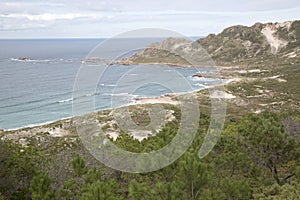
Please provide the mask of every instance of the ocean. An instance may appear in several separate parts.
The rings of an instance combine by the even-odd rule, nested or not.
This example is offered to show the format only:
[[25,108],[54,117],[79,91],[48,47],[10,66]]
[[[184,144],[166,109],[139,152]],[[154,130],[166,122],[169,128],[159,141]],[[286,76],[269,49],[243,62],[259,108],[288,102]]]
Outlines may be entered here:
[[[72,116],[73,87],[79,70],[82,66],[85,58],[103,39],[27,39],[25,40],[17,39],[15,40],[0,40],[0,129],[13,129],[47,123]],[[162,95],[175,92],[164,85],[160,84],[158,79],[165,80],[169,78],[173,88],[181,85],[176,81],[172,81],[172,77],[168,76],[168,73],[162,73],[157,77],[157,71],[147,70],[147,74],[142,70],[133,70],[137,68],[141,69],[152,66],[134,65],[128,65],[124,66],[116,65],[112,65],[105,73],[97,86],[97,90],[92,95],[95,99],[95,110],[101,110],[121,106],[125,104],[135,104],[135,97],[158,97]],[[213,74],[215,69],[211,68],[201,69],[165,66],[161,65],[161,70],[167,71],[174,70],[184,78],[191,86],[188,92],[202,89],[210,85],[221,82],[217,79],[211,79],[191,77],[200,71],[207,71]],[[118,80],[126,75],[138,78],[130,79],[134,82],[127,82],[128,85],[120,85]],[[149,82],[152,76],[157,78],[155,83]],[[124,42],[132,42],[132,38]],[[112,96],[115,101],[112,103]],[[133,86],[137,89],[132,90]],[[149,84],[145,84],[148,80]]]

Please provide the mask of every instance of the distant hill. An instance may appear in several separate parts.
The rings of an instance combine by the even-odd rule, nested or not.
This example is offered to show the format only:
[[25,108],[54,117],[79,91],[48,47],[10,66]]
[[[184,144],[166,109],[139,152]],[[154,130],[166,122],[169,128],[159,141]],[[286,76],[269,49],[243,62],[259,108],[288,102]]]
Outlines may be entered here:
[[201,45],[204,48],[211,54],[214,59],[227,62],[244,59],[276,55],[281,57],[292,58],[299,56],[300,50],[300,21],[287,21],[289,22],[277,23],[266,23],[268,24],[257,23],[250,27],[244,26],[234,26],[224,29],[219,35],[211,34],[204,38],[197,40]]
[[[189,56],[202,54],[205,58],[201,57],[202,61],[196,58],[198,62],[207,60],[207,54],[217,63],[227,65],[235,63],[252,62],[259,62],[259,60],[271,61],[283,63],[297,62],[299,60],[300,48],[300,20],[290,21],[280,23],[257,23],[250,27],[239,25],[230,27],[225,29],[219,34],[211,34],[206,37],[194,41],[178,38],[169,38],[161,42],[153,44],[144,50],[126,59],[121,61],[128,64],[135,63],[166,63],[178,65],[187,65],[192,64],[187,62]],[[206,50],[208,54],[202,52],[201,47]]]

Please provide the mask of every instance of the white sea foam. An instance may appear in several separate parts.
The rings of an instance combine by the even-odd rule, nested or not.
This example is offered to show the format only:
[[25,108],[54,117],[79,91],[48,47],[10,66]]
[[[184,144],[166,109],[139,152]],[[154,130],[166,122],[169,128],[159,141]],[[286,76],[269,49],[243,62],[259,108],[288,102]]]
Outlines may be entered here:
[[88,97],[93,96],[96,94],[94,93],[90,94],[83,95],[85,96],[83,97]]
[[104,93],[99,95],[108,96],[134,96],[128,93]]
[[17,62],[49,62],[53,60],[47,59],[38,59],[24,58],[10,58],[9,60]]
[[198,83],[194,84],[194,86],[206,88],[208,88],[208,85],[206,85],[202,83]]
[[69,102],[73,100],[73,98],[70,98],[66,99],[58,101],[58,103],[62,103]]
[[56,59],[35,59],[23,57],[17,58],[12,58],[14,57],[8,59],[11,61],[16,62],[22,62],[39,63],[45,63],[54,62],[67,63],[71,63],[75,61],[75,59],[62,59],[64,58]]
[[116,87],[116,85],[114,84],[106,84],[102,83],[98,85],[102,86],[111,87]]

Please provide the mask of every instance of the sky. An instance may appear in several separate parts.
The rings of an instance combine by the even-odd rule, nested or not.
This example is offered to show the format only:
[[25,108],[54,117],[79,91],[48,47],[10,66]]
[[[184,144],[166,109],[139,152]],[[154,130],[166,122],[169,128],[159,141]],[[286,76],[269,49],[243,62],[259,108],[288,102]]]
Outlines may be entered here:
[[282,22],[292,20],[300,19],[300,0],[182,0],[0,0],[0,38],[108,38],[127,31],[144,28],[158,28],[171,30],[187,36],[205,36],[210,33],[218,33],[228,26],[240,24],[243,25],[252,25],[256,22]]

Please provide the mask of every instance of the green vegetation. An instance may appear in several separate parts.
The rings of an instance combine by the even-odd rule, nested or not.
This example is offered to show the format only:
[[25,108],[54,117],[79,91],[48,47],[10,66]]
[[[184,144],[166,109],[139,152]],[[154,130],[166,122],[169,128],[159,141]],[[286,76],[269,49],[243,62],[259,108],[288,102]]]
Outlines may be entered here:
[[[70,134],[63,137],[52,137],[42,132],[35,137],[28,138],[28,146],[23,146],[16,142],[0,141],[0,192],[4,199],[122,199],[168,200],[187,199],[219,199],[295,199],[299,196],[300,174],[300,148],[299,144],[300,122],[299,102],[300,94],[298,89],[299,81],[299,64],[270,67],[260,67],[265,72],[245,74],[244,77],[252,80],[229,84],[225,90],[238,97],[227,102],[227,116],[224,130],[215,147],[203,160],[198,157],[198,152],[207,131],[210,121],[210,102],[207,89],[198,93],[198,97],[202,111],[197,135],[188,151],[168,167],[146,174],[133,174],[117,171],[104,166],[92,157],[83,146],[70,122],[59,121],[46,126],[60,128],[68,125]],[[177,133],[181,115],[179,107],[170,105],[163,105],[165,109],[174,111],[175,120],[167,123],[159,133],[140,142],[122,131],[114,143],[121,148],[133,152],[149,152],[157,150],[169,143]],[[150,119],[145,107],[137,106],[130,106],[133,121],[141,125],[147,125]],[[101,122],[113,120],[109,111],[101,111],[97,118]],[[284,82],[269,78],[277,75],[288,81]],[[261,114],[248,114],[261,109]]]
[[[98,163],[90,164],[88,157],[83,157],[78,154],[74,154],[67,170],[72,171],[64,181],[60,183],[57,175],[49,174],[53,161],[47,162],[43,155],[45,150],[39,150],[34,147],[26,147],[24,152],[21,147],[15,144],[6,144],[1,142],[1,192],[5,199],[117,199],[228,199],[295,199],[299,192],[300,176],[299,141],[290,135],[283,124],[284,120],[289,119],[293,116],[299,117],[300,113],[296,111],[292,114],[277,114],[265,112],[259,115],[252,114],[235,121],[228,121],[221,137],[215,148],[208,156],[201,160],[197,155],[209,124],[209,117],[203,114],[201,118],[198,134],[189,150],[178,160],[167,167],[157,171],[145,174],[132,174],[113,170]],[[170,123],[156,136],[148,138],[141,143],[124,133],[114,143],[127,150],[135,152],[149,152],[163,147],[176,135],[177,127],[176,123]]]
[[286,134],[283,126],[274,114],[264,113],[260,116],[254,115],[250,115],[247,119],[242,121],[238,126],[239,134],[239,142],[245,149],[245,150],[255,163],[264,167],[268,170],[272,178],[279,184],[289,181],[287,180],[293,176],[294,176],[295,166],[290,164],[296,161],[299,156],[299,151],[297,147],[300,146],[295,139]]
[[42,199],[45,200],[49,200],[54,198],[54,192],[51,187],[51,184],[52,180],[47,176],[49,175],[44,173],[40,173],[34,177],[33,178],[31,181],[29,191],[30,189],[31,194],[31,198],[34,200],[38,200]]
[[72,160],[72,166],[74,171],[74,175],[80,177],[86,173],[87,171],[87,169],[85,165],[85,161],[78,155]]
[[[211,35],[197,41],[220,63],[234,63],[240,65],[242,70],[249,71],[238,75],[243,81],[225,86],[226,91],[237,97],[227,100],[227,118],[222,134],[213,150],[203,159],[198,158],[198,152],[209,126],[210,120],[209,116],[211,108],[208,89],[197,93],[200,104],[201,115],[198,132],[191,146],[177,161],[166,167],[154,172],[143,174],[134,174],[118,171],[105,166],[92,157],[84,147],[77,135],[71,119],[58,121],[44,126],[41,130],[64,129],[68,134],[57,137],[49,136],[49,131],[33,132],[30,128],[22,129],[23,133],[32,133],[26,138],[19,136],[17,131],[1,133],[0,148],[0,199],[38,199],[86,200],[90,199],[123,200],[227,200],[261,199],[266,200],[299,199],[300,193],[300,103],[299,77],[300,71],[300,63],[297,56],[287,58],[287,53],[297,53],[296,49],[299,45],[299,38],[300,22],[296,20],[288,31],[285,27],[277,29],[276,36],[289,41],[288,45],[277,55],[270,54],[270,46],[261,32],[264,25],[258,23],[251,27],[237,26],[226,29],[218,35]],[[168,122],[156,135],[140,141],[123,132],[119,132],[119,137],[114,141],[110,138],[118,147],[131,152],[151,152],[159,149],[170,143],[177,133],[180,123],[181,112],[178,107],[170,105],[163,105],[165,109],[170,110],[176,119]],[[189,64],[176,54],[165,51],[146,49],[140,54],[133,56],[131,62],[146,63],[162,63]],[[145,106],[130,106],[132,120],[142,126],[149,125],[150,118]],[[111,111],[106,110],[95,114],[99,122],[103,122],[103,130],[116,130]],[[14,139],[2,139],[9,134],[14,135]],[[251,69],[260,69],[251,73]],[[152,163],[140,163],[146,165]]]

